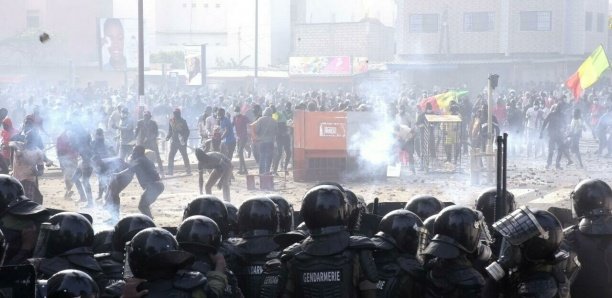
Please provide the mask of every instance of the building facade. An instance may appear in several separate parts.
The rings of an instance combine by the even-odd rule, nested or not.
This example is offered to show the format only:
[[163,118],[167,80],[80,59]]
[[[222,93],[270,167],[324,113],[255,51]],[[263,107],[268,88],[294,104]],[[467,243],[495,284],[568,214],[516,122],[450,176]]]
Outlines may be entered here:
[[487,1],[483,0],[461,1],[433,1],[403,0],[398,2],[398,17],[396,31],[398,68],[423,70],[427,64],[433,69],[438,68],[448,74],[461,74],[461,78],[485,80],[488,72],[499,72],[507,82],[518,82],[542,80],[561,80],[574,71],[577,64],[600,44],[606,46],[608,41],[607,22],[608,0],[552,0],[530,1],[526,0],[506,1]]
[[394,42],[394,32],[393,28],[385,26],[379,21],[375,19],[365,19],[359,22],[337,23],[317,23],[295,24],[293,30],[293,47],[292,56],[343,56],[366,57],[373,62],[387,62],[393,60],[395,47]]

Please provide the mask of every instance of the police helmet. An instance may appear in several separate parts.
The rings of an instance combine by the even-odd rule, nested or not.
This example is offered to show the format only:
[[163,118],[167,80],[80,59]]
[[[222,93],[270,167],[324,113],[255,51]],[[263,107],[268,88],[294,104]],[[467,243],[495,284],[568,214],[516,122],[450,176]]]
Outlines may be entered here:
[[181,248],[187,251],[194,253],[201,251],[208,253],[216,253],[221,245],[222,237],[219,227],[213,220],[205,216],[196,215],[187,218],[180,224],[177,230],[176,238]]
[[443,203],[435,197],[428,195],[418,195],[411,198],[407,203],[404,209],[412,212],[419,216],[423,220],[424,220],[431,216],[440,212],[444,207]]
[[416,255],[421,237],[421,232],[423,224],[420,218],[412,212],[405,210],[396,210],[389,213],[383,217],[379,225],[379,232],[375,235],[381,237],[394,244],[397,249],[401,252],[408,253],[412,255]]
[[129,265],[134,277],[152,280],[163,278],[168,279],[172,277],[179,270],[191,265],[194,259],[193,254],[180,250],[178,243],[171,233],[161,228],[146,228],[135,235],[129,243],[127,253]]
[[[482,193],[478,198],[476,202],[476,210],[480,211],[483,215],[486,223],[490,226],[496,221],[500,219],[496,217],[496,204],[497,192],[496,188],[490,188]],[[506,191],[505,201],[504,199],[505,206],[504,207],[506,212],[501,216],[505,216],[516,209],[516,204],[514,196],[510,191]]]
[[550,212],[543,210],[536,210],[532,212],[540,227],[538,235],[532,237],[526,241],[521,246],[521,253],[526,260],[533,262],[537,262],[546,261],[550,262],[554,261],[557,250],[564,237],[562,225],[556,217]]
[[279,216],[276,204],[271,199],[264,197],[253,197],[243,202],[238,211],[238,225],[242,237],[265,235],[270,235],[278,232]]
[[154,227],[156,226],[152,219],[146,215],[140,214],[131,214],[124,217],[120,220],[116,224],[113,231],[112,242],[113,250],[117,252],[124,252],[126,243],[132,239],[135,234],[144,229]]
[[92,247],[94,254],[103,253],[110,253],[113,249],[112,241],[114,230],[112,229],[103,230],[95,233],[93,242]]
[[197,197],[188,204],[184,211],[183,216],[183,220],[191,216],[196,215],[201,215],[206,216],[210,218],[215,221],[219,227],[224,237],[227,237],[229,230],[228,211],[226,206],[223,201],[216,197],[211,195],[202,195]]
[[61,212],[50,217],[48,223],[42,224],[40,233],[46,234],[38,239],[47,243],[37,243],[39,249],[44,249],[39,252],[40,256],[48,258],[56,256],[70,250],[81,247],[91,247],[93,243],[94,234],[92,226],[89,220],[81,214],[74,212]]
[[239,234],[238,225],[238,208],[230,202],[226,201],[224,201],[228,214],[228,226],[229,232],[228,237],[234,237],[238,235]]
[[17,179],[12,176],[4,174],[0,174],[0,216],[6,213],[9,213],[15,215],[32,215],[46,213],[46,209],[37,203],[28,199],[25,195],[24,189],[21,183]]
[[345,193],[337,187],[332,185],[319,185],[309,190],[302,199],[301,212],[305,223],[312,235],[317,235],[331,233],[341,230],[345,230],[347,226],[348,216],[348,210]]
[[574,211],[578,217],[591,217],[601,215],[610,215],[612,208],[612,190],[606,182],[598,179],[586,179],[577,184],[571,195]]
[[78,270],[69,269],[60,271],[52,275],[47,282],[47,298],[71,298],[75,297],[94,298],[99,297],[99,289],[97,283],[87,274]]
[[458,256],[462,253],[466,253],[470,254],[476,251],[481,237],[481,232],[484,226],[484,218],[480,212],[463,206],[450,206],[443,209],[436,217],[434,224],[434,230],[435,234],[424,253],[443,258],[454,258]]
[[292,205],[284,198],[279,195],[269,195],[268,198],[270,199],[277,205],[279,213],[279,232],[284,233],[293,230],[293,218],[294,214]]

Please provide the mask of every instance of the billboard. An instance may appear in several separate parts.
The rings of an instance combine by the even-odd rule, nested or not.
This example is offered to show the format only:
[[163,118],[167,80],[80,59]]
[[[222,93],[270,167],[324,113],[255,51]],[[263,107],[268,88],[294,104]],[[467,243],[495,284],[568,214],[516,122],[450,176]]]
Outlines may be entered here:
[[185,84],[188,85],[197,86],[202,84],[202,71],[201,67],[202,63],[202,59],[201,46],[184,46],[184,56],[186,80]]
[[368,66],[369,62],[367,57],[353,57],[352,66],[352,72],[353,74],[357,74],[364,73],[368,71]]
[[319,57],[290,57],[289,62],[289,74],[292,75],[317,76],[344,76],[352,74],[351,65],[351,60],[349,56],[321,56]]
[[[100,41],[100,68],[104,71],[124,71],[130,69],[134,69],[138,67],[138,19],[132,19],[106,18],[100,18],[98,24],[99,32],[98,36]],[[145,46],[145,66],[148,66],[149,55]]]

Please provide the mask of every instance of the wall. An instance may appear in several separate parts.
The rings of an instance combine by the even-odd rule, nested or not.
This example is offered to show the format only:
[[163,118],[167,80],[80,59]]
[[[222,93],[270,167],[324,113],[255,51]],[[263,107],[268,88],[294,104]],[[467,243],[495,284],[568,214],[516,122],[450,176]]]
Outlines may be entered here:
[[393,59],[394,45],[394,34],[393,29],[382,25],[376,20],[368,20],[363,22],[347,23],[296,24],[294,28],[294,37],[295,46],[292,56],[347,56],[368,57],[369,61],[378,62],[389,61]]

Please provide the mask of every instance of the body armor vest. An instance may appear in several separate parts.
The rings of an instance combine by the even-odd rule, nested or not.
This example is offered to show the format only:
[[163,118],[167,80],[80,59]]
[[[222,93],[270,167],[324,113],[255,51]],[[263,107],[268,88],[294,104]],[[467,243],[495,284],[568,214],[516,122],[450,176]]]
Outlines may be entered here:
[[[221,297],[228,298],[237,298],[241,297],[241,293],[238,285],[237,280],[233,272],[229,270],[226,270],[225,274],[227,278],[227,284],[223,294]],[[199,272],[205,275],[212,270],[211,265],[204,261],[200,260],[196,260],[193,264],[190,269],[194,271]]]
[[480,297],[482,289],[485,284],[484,277],[475,269],[471,265],[464,254],[458,258],[445,260],[437,258],[431,259],[427,265],[427,278],[428,286],[424,297],[434,298],[473,297]]
[[[379,280],[377,283],[377,297],[395,297],[419,295],[417,283],[423,281],[424,275],[420,263],[412,257],[408,256],[403,257],[399,254],[391,250],[382,250],[374,252],[374,259],[376,264]],[[401,292],[403,290],[408,291],[408,293]]]
[[292,263],[294,271],[294,279],[296,286],[294,296],[301,298],[319,298],[328,297],[332,298],[357,297],[356,286],[353,277],[356,254],[351,250],[348,249],[336,254],[325,256],[318,256],[302,253],[295,255]]
[[505,292],[503,297],[539,297],[562,298],[569,298],[569,284],[564,275],[560,272],[555,272],[555,267],[551,265],[533,265],[533,268],[529,268],[519,269],[519,271],[511,276]]
[[74,269],[82,271],[86,273],[102,288],[108,285],[108,280],[100,267],[94,258],[92,251],[88,248],[83,247],[70,250],[56,257],[45,259],[31,259],[31,262],[36,269],[38,275],[38,279],[48,279],[54,274],[60,271],[70,269]]
[[270,277],[264,271],[264,267],[270,259],[270,254],[278,249],[278,245],[273,240],[271,236],[259,237],[241,239],[237,239],[235,243],[238,256],[236,259],[237,266],[233,268],[239,287],[245,297],[259,297],[262,285],[267,278],[278,278],[278,275]]
[[145,297],[154,298],[166,298],[170,297],[175,298],[186,298],[201,297],[205,294],[208,298],[212,294],[208,287],[208,282],[205,276],[198,272],[180,270],[172,280],[157,280],[149,282],[145,282],[138,287],[138,290],[142,290],[146,289],[150,292]]
[[582,268],[579,272],[571,287],[571,295],[577,297],[612,297],[612,235],[586,235],[575,227],[566,231],[565,239],[567,243],[577,255]]
[[282,291],[281,287],[285,285],[286,280],[281,281],[281,262],[280,258],[281,252],[273,252],[268,255],[268,260],[264,267],[264,273],[265,277],[261,286],[260,297],[265,298],[272,298],[278,297],[280,292]]

